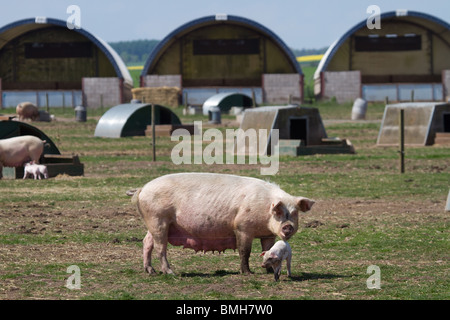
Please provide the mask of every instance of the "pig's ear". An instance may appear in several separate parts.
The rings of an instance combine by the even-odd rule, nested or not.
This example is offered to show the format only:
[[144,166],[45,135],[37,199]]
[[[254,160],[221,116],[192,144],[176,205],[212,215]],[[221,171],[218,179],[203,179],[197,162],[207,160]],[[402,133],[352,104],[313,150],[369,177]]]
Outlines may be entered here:
[[315,201],[312,200],[307,198],[302,197],[298,197],[297,200],[297,205],[300,209],[302,212],[306,212],[310,210],[315,202]]
[[283,203],[280,201],[277,202],[279,203],[272,203],[271,207],[272,213],[273,215],[282,216],[284,214],[283,207]]
[[265,255],[266,251],[263,251],[260,255],[260,257]]

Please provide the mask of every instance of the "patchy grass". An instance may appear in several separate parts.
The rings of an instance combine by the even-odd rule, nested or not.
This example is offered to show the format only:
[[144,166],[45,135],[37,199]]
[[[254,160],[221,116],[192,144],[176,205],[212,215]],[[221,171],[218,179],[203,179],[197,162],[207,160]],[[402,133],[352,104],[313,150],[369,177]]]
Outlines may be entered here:
[[[406,149],[406,174],[399,175],[397,149],[375,147],[382,113],[382,106],[369,106],[369,121],[350,122],[351,105],[318,104],[328,135],[350,139],[358,152],[354,155],[323,155],[280,158],[280,169],[277,175],[263,178],[275,182],[288,192],[313,198],[317,201],[311,212],[302,216],[299,232],[290,240],[294,255],[291,278],[287,278],[285,266],[278,284],[260,266],[260,244],[254,241],[250,263],[254,274],[249,276],[239,274],[239,254],[231,250],[221,254],[200,253],[169,246],[168,259],[178,276],[149,276],[142,271],[142,240],[146,232],[145,227],[124,191],[142,185],[154,178],[168,173],[190,171],[206,171],[259,177],[259,165],[174,165],[170,160],[170,153],[175,143],[166,138],[157,138],[157,162],[151,162],[151,147],[149,138],[103,139],[92,136],[101,112],[89,110],[87,123],[76,123],[71,109],[53,110],[59,121],[48,123],[32,123],[51,137],[63,154],[78,154],[85,165],[85,177],[59,177],[42,181],[0,180],[0,299],[196,299],[200,300],[227,299],[449,299],[449,234],[448,213],[443,212],[450,185],[450,149],[446,147],[419,147]],[[366,285],[367,267],[377,265],[381,272],[381,290],[369,290]],[[66,270],[72,264],[81,268],[81,290],[69,290],[65,286],[70,274]],[[181,109],[176,109],[185,124],[199,120],[198,116],[182,116]],[[235,126],[231,117],[224,117],[224,125]],[[156,270],[159,265],[158,259],[154,258]]]

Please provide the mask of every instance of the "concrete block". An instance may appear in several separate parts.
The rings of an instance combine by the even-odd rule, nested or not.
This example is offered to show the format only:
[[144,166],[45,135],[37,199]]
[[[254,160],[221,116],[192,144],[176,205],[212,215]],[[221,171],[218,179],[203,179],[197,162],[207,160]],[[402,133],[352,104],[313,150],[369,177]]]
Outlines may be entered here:
[[446,212],[450,212],[450,191],[449,189],[449,194],[448,194],[446,206],[445,210]]
[[279,146],[282,147],[299,147],[304,145],[304,141],[303,140],[289,139],[280,139],[279,142]]

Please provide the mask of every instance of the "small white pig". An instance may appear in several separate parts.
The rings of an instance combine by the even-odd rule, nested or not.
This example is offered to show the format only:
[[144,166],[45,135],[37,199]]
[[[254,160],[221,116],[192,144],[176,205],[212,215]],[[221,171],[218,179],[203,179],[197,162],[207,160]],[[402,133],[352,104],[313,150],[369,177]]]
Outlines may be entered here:
[[260,256],[264,256],[262,267],[267,268],[272,267],[274,271],[274,275],[275,281],[278,281],[281,273],[282,261],[285,260],[287,261],[287,272],[289,277],[291,277],[291,263],[292,253],[290,245],[286,241],[280,240],[274,244],[270,250],[262,252]]
[[36,181],[37,179],[41,180],[41,175],[44,176],[44,179],[48,179],[48,170],[46,166],[44,165],[39,165],[33,162],[30,162],[25,164],[24,169],[24,175],[23,179],[26,179],[27,177],[32,175]]

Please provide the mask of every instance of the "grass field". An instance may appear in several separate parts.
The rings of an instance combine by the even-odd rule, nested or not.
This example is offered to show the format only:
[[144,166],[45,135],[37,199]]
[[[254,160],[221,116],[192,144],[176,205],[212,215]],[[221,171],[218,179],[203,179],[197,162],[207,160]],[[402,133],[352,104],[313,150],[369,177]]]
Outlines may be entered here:
[[[263,178],[259,174],[260,165],[174,165],[170,159],[170,151],[176,143],[167,138],[157,138],[157,162],[151,162],[151,141],[144,137],[105,139],[92,137],[99,117],[99,111],[88,110],[88,122],[77,123],[71,110],[53,109],[57,121],[50,123],[33,123],[54,141],[63,154],[78,154],[85,167],[85,177],[60,176],[47,180],[0,180],[0,299],[287,299],[449,299],[449,216],[444,210],[450,183],[450,148],[437,146],[406,148],[406,174],[399,174],[397,148],[376,147],[376,140],[384,107],[380,105],[369,105],[368,121],[350,122],[351,105],[318,104],[328,135],[350,139],[358,152],[354,155],[322,155],[298,157],[281,157],[279,174]],[[287,278],[285,265],[278,284],[260,266],[261,261],[259,240],[254,242],[250,263],[253,275],[240,275],[238,253],[230,249],[221,254],[203,253],[195,254],[192,250],[169,246],[168,257],[176,276],[144,274],[142,263],[142,240],[146,233],[143,222],[125,193],[128,189],[142,186],[152,179],[165,174],[186,171],[218,172],[258,177],[278,183],[286,192],[311,198],[317,201],[312,211],[302,216],[298,233],[290,240],[293,252],[292,278]],[[71,274],[66,271],[73,264],[81,269],[81,290],[69,290],[65,285]],[[381,289],[367,289],[368,266],[379,266]],[[181,109],[176,109],[185,124],[199,118],[181,115]],[[231,127],[236,125],[229,116],[223,116],[224,123]],[[154,265],[158,271],[159,261],[154,256]],[[13,113],[12,109],[1,112]]]

